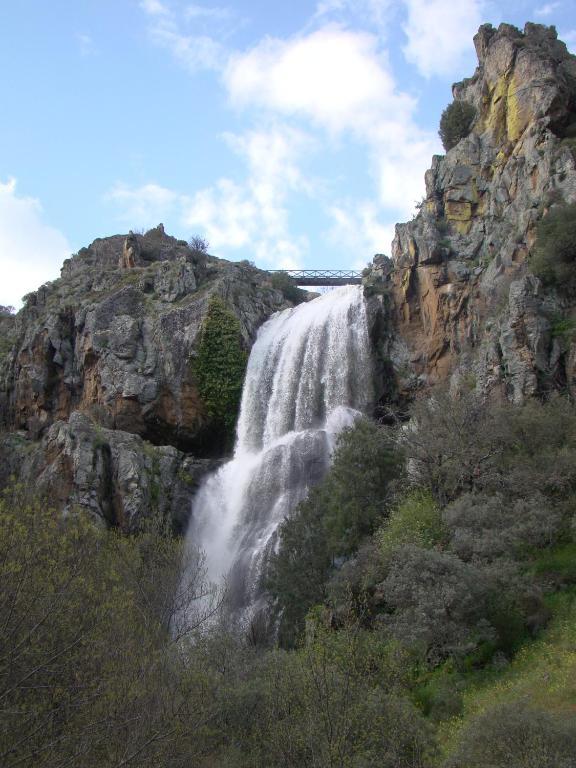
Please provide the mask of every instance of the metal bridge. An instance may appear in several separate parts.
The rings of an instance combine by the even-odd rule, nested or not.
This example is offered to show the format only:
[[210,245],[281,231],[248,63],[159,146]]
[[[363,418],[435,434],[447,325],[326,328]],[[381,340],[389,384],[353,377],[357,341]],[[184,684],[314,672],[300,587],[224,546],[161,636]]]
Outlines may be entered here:
[[361,271],[343,270],[321,269],[323,270],[268,270],[272,274],[284,274],[290,277],[297,285],[310,286],[338,286],[361,283]]

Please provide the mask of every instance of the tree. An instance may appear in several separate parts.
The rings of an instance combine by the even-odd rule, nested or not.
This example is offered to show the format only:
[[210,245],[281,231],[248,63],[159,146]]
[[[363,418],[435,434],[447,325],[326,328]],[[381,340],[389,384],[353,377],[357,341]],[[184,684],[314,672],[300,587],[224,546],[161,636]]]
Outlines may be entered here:
[[434,666],[451,655],[461,658],[475,650],[481,642],[495,639],[495,632],[488,620],[490,601],[492,594],[491,586],[484,573],[474,566],[463,562],[453,554],[418,548],[411,544],[396,549],[390,563],[388,573],[381,586],[390,615],[383,618],[384,623],[391,635],[401,642],[419,649],[425,659]]
[[[41,501],[27,501],[18,488],[10,490],[0,501],[0,708],[0,764],[9,768],[28,764],[44,768],[71,765],[102,767],[175,765],[170,756],[175,735],[201,722],[207,715],[207,707],[187,690],[189,677],[176,652],[175,638],[168,632],[175,610],[182,607],[183,592],[187,593],[186,615],[200,617],[193,605],[204,591],[202,572],[190,573],[182,588],[175,590],[161,580],[181,564],[181,543],[151,531],[134,538],[97,527],[87,518],[71,512],[65,519]],[[178,749],[188,751],[187,765],[198,746],[182,737]]]
[[559,205],[553,206],[537,225],[535,246],[531,261],[532,271],[546,283],[555,285],[564,292],[573,290],[576,286],[576,202],[569,205]]
[[446,768],[538,768],[574,768],[576,752],[576,717],[572,714],[549,712],[531,708],[523,702],[510,702],[487,710],[471,720],[461,736],[459,745],[454,756],[447,761]]
[[455,101],[446,107],[441,116],[439,134],[445,150],[448,151],[458,144],[460,140],[469,135],[476,113],[474,106],[469,103],[460,101]]
[[306,613],[313,605],[327,598],[327,578],[335,562],[349,557],[355,552],[363,539],[374,531],[386,514],[390,488],[393,481],[401,475],[403,463],[392,432],[366,419],[359,419],[353,427],[343,431],[339,437],[330,469],[322,482],[311,491],[308,497],[280,527],[280,545],[277,553],[272,556],[265,577],[265,584],[281,617],[280,638],[287,645],[292,645],[303,631]]
[[203,254],[207,254],[210,246],[208,240],[198,235],[192,235],[188,242],[189,247],[194,251]]

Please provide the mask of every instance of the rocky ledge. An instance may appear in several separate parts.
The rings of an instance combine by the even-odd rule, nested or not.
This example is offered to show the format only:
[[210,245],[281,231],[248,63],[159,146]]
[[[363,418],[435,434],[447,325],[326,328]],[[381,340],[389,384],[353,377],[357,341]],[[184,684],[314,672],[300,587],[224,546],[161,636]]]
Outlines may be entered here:
[[[574,313],[574,300],[544,286],[529,270],[529,259],[535,238],[536,225],[553,205],[576,202],[576,141],[571,137],[576,123],[576,59],[557,38],[555,28],[527,23],[523,32],[508,24],[482,26],[474,39],[479,62],[473,77],[453,85],[454,101],[472,104],[475,116],[469,133],[443,156],[435,156],[425,177],[426,194],[413,221],[397,225],[391,259],[377,255],[364,283],[372,296],[373,312],[386,314],[376,338],[382,367],[393,374],[396,396],[404,399],[439,382],[463,383],[486,395],[520,401],[527,397],[565,388],[576,395],[576,346],[570,338],[553,332],[559,318],[571,318]],[[391,385],[381,386],[382,402],[391,396]]]
[[145,234],[120,235],[96,240],[64,263],[60,278],[25,297],[25,305],[15,318],[4,319],[6,343],[0,350],[0,418],[4,432],[0,441],[1,481],[5,483],[11,474],[50,496],[62,507],[81,506],[109,523],[132,529],[145,511],[156,506],[172,517],[176,528],[183,526],[192,492],[203,473],[229,448],[199,389],[193,367],[202,330],[215,298],[234,321],[242,350],[248,353],[259,326],[274,312],[290,306],[282,292],[272,286],[269,275],[247,262],[233,263],[218,259],[167,235],[161,225]]

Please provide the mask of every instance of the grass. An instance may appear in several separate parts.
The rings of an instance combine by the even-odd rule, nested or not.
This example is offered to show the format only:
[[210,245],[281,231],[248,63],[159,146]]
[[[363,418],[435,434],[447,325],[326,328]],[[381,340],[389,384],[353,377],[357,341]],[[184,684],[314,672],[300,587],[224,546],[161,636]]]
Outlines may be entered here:
[[[552,712],[576,713],[576,587],[548,597],[548,603],[554,614],[552,621],[539,638],[524,646],[505,670],[492,673],[488,672],[471,679],[462,696],[462,713],[448,718],[440,724],[438,733],[442,756],[446,758],[457,746],[459,735],[472,718],[505,703],[528,702],[533,707]],[[576,568],[574,562],[569,566],[569,559],[574,556],[567,546],[550,556],[548,563],[554,563],[561,569]],[[541,567],[545,567],[543,559]]]
[[[552,575],[560,578],[564,584],[576,584],[576,543],[572,542],[564,545],[547,550],[541,551],[533,564],[533,571],[535,575],[544,576]],[[553,596],[549,599],[554,600],[556,596]]]

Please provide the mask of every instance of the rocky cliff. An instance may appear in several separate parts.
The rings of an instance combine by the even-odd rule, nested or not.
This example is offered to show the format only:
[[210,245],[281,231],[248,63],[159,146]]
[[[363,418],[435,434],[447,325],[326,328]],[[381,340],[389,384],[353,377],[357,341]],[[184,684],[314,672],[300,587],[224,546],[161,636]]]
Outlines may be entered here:
[[[204,472],[225,452],[226,441],[199,384],[198,370],[199,345],[214,302],[230,317],[243,353],[248,351],[260,324],[274,312],[288,306],[285,296],[273,287],[267,274],[246,263],[231,264],[166,235],[161,225],[148,233],[99,239],[64,263],[61,278],[29,295],[18,317],[0,316],[0,419],[6,431],[0,442],[0,486],[13,474],[67,508],[79,506],[108,523],[132,529],[149,510],[157,508],[181,530],[195,489]],[[530,269],[538,222],[557,205],[576,201],[576,62],[552,28],[527,23],[523,32],[505,23],[496,30],[485,24],[474,38],[479,62],[474,76],[453,86],[454,101],[467,104],[474,117],[467,134],[442,156],[435,156],[426,177],[426,194],[413,221],[397,225],[391,259],[378,255],[365,277],[382,410],[393,401],[402,403],[442,382],[517,402],[561,390],[576,395],[576,335],[576,302],[573,293],[543,283]]]
[[226,442],[199,391],[193,367],[201,332],[216,296],[238,327],[238,344],[248,352],[260,324],[272,313],[289,305],[281,292],[273,288],[268,274],[247,263],[233,263],[217,259],[167,235],[162,225],[142,235],[117,236],[99,239],[64,263],[60,278],[26,297],[25,306],[10,324],[10,336],[0,362],[0,414],[8,433],[3,440],[2,473],[5,479],[11,472],[45,491],[62,505],[80,505],[107,521],[131,527],[156,499],[180,526],[182,499],[190,496],[200,476],[226,448]]
[[[390,259],[378,255],[364,281],[386,317],[377,328],[376,337],[381,363],[389,374],[393,369],[397,396],[411,397],[418,390],[443,381],[460,382],[482,393],[519,402],[529,396],[566,388],[574,395],[576,388],[576,345],[571,338],[555,332],[559,319],[573,315],[574,301],[556,291],[545,290],[540,280],[530,273],[529,261],[537,224],[553,204],[576,202],[576,142],[571,138],[576,120],[576,57],[569,54],[553,28],[527,23],[523,32],[507,24],[482,26],[474,39],[479,63],[473,76],[452,86],[454,100],[473,105],[475,115],[470,132],[443,156],[435,156],[425,177],[426,194],[413,221],[397,225]],[[391,396],[389,385],[380,387],[384,401]]]

